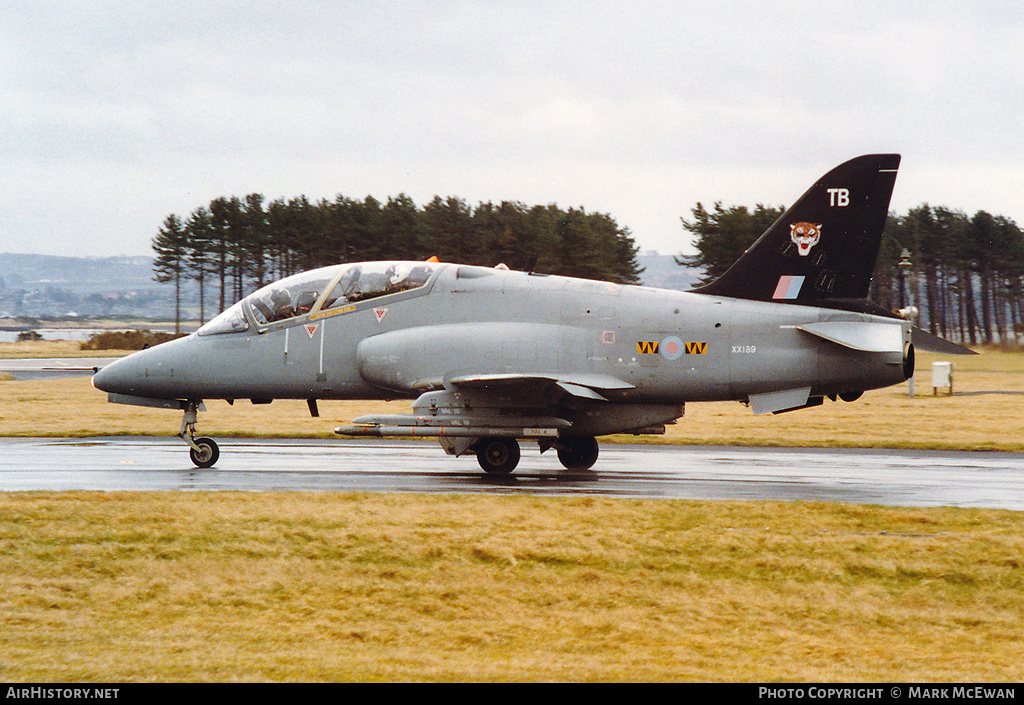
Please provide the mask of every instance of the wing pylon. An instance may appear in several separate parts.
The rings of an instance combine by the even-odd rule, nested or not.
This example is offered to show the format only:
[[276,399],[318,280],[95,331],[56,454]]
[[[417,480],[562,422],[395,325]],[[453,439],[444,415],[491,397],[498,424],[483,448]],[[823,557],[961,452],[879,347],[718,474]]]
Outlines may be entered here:
[[[414,402],[412,414],[367,415],[354,419],[351,425],[335,428],[339,435],[362,436],[439,437],[446,449],[455,454],[463,452],[477,439],[495,437],[548,440],[570,435],[596,435],[621,432],[638,433],[665,433],[664,425],[684,415],[682,404],[635,404],[622,401],[617,398],[632,389],[633,385],[608,375],[574,374],[461,374],[446,380],[446,389],[424,393]],[[444,439],[468,439],[456,444],[446,443]]]
[[495,437],[539,438],[554,437],[573,426],[572,422],[559,413],[559,405],[567,399],[591,402],[608,402],[607,393],[632,389],[633,385],[607,375],[572,374],[568,375],[545,374],[485,373],[481,374],[460,374],[445,380],[446,389],[424,393],[413,403],[413,414],[368,415],[354,419],[351,426],[339,427],[335,432],[341,435],[370,436],[425,436],[474,438]]

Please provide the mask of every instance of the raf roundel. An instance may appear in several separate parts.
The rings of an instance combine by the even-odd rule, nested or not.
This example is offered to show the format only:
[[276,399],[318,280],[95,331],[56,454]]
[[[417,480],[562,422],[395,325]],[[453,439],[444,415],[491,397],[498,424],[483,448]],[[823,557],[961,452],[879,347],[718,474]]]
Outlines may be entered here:
[[683,341],[679,338],[675,336],[668,336],[662,340],[659,346],[659,351],[663,357],[669,360],[675,360],[680,358],[684,351]]

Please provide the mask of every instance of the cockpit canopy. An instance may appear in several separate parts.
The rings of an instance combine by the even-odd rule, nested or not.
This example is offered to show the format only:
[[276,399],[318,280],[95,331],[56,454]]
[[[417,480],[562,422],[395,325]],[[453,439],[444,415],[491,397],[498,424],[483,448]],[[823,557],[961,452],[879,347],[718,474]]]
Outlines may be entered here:
[[432,262],[383,261],[377,262],[344,264],[310,271],[288,277],[260,289],[228,309],[199,329],[200,336],[245,331],[249,326],[249,316],[261,328],[271,324],[340,307],[351,306],[359,302],[425,287],[440,264]]

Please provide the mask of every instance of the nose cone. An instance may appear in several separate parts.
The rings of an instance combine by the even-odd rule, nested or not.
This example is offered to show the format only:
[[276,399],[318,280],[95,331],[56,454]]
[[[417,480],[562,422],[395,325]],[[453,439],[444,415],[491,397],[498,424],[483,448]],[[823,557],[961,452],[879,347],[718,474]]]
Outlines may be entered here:
[[93,376],[93,386],[104,392],[159,399],[174,399],[187,397],[185,373],[188,367],[187,346],[188,339],[181,339],[137,352],[103,367]]
[[137,353],[105,365],[94,374],[92,382],[95,388],[110,393],[130,394],[139,376],[140,367],[136,358]]

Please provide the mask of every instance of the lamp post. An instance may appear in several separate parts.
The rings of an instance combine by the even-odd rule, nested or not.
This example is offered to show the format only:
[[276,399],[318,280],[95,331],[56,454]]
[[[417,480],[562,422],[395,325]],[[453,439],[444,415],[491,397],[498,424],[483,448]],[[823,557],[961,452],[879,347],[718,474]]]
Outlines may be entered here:
[[[913,295],[914,283],[913,263],[911,259],[911,254],[907,248],[903,248],[900,260],[897,264],[899,274],[900,296],[901,308],[899,312],[904,318],[913,322],[918,310],[914,307]],[[910,398],[914,398],[914,379],[912,374],[908,379],[908,393]],[[908,272],[910,277],[909,286],[909,294],[905,299],[904,288]]]
[[900,292],[900,308],[903,309],[907,306],[905,286],[905,277],[907,272],[911,269],[913,265],[910,259],[910,253],[908,249],[903,248],[900,261],[897,263]]

